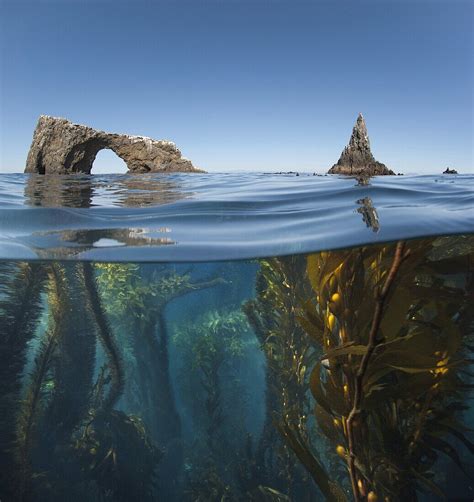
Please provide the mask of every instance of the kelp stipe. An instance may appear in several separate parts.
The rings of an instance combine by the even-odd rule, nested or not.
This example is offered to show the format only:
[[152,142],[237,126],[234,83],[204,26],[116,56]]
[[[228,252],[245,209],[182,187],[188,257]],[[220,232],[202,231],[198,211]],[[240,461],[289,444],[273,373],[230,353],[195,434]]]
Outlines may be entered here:
[[[41,294],[47,279],[48,291],[46,302],[49,312],[47,330],[37,332],[37,338],[28,350],[33,352],[31,370],[22,383],[20,372],[6,374],[15,384],[16,395],[12,408],[13,424],[4,421],[2,432],[14,426],[13,432],[9,431],[10,448],[1,451],[11,459],[10,468],[3,471],[2,488],[6,500],[62,500],[72,494],[93,493],[99,498],[112,495],[115,500],[128,500],[137,493],[142,501],[151,496],[155,484],[157,464],[161,457],[160,451],[150,442],[140,419],[112,409],[119,395],[120,386],[110,386],[109,394],[100,400],[100,389],[109,378],[100,370],[97,382],[93,381],[96,347],[96,332],[107,346],[110,368],[121,360],[110,326],[101,306],[92,269],[87,266],[54,264],[37,266],[2,267],[6,275],[3,285],[2,313],[12,313],[2,317],[5,336],[13,333],[11,326],[15,326],[17,340],[22,337],[21,343],[6,345],[3,349],[13,352],[12,367],[18,366],[19,357],[26,364],[26,345],[33,335],[33,319],[39,320],[42,308]],[[139,461],[134,464],[135,470],[131,468],[126,459],[135,455]],[[12,286],[15,294],[9,295]]]
[[[35,436],[30,443],[34,445],[30,455],[33,468],[32,482],[34,481],[33,493],[47,500],[59,500],[67,495],[73,483],[80,478],[80,462],[72,452],[72,438],[87,417],[90,409],[90,398],[93,386],[93,377],[95,364],[96,342],[93,322],[87,311],[78,265],[74,264],[64,265],[54,262],[50,267],[50,295],[48,295],[48,307],[51,313],[49,321],[54,321],[55,347],[49,364],[48,391],[44,394],[42,403],[38,403],[37,410],[41,410],[41,414],[35,421]],[[49,473],[46,477],[35,473]],[[29,386],[35,385],[34,379]],[[41,353],[37,353],[41,360]]]
[[15,451],[18,464],[17,476],[18,480],[17,494],[20,501],[30,498],[31,482],[33,475],[32,459],[34,446],[36,446],[37,430],[43,411],[45,400],[48,396],[47,381],[54,352],[57,346],[58,337],[60,333],[61,316],[65,314],[62,310],[60,297],[61,293],[60,285],[55,276],[56,271],[48,266],[48,292],[47,301],[49,308],[49,316],[47,329],[40,341],[35,357],[34,364],[20,409],[17,420],[17,437]]
[[[298,462],[304,463],[308,472],[317,482],[318,486],[328,500],[334,500],[339,488],[329,479],[323,466],[314,455],[310,454],[311,444],[307,421],[312,409],[308,397],[308,386],[307,371],[315,357],[314,351],[303,330],[296,321],[299,313],[301,300],[307,292],[309,286],[304,279],[305,275],[305,262],[303,257],[289,257],[261,260],[261,268],[257,278],[257,298],[244,304],[244,310],[259,339],[267,361],[266,424],[257,451],[258,458],[266,475],[266,484],[287,493],[307,493],[311,488],[307,475]],[[283,448],[277,446],[283,441]]]
[[355,500],[417,500],[419,492],[429,490],[441,497],[445,496],[437,485],[436,462],[440,453],[446,455],[463,470],[463,464],[456,448],[449,440],[450,435],[474,450],[458,420],[470,387],[465,372],[472,346],[472,328],[460,327],[466,321],[464,316],[472,299],[472,251],[465,257],[430,260],[433,240],[428,240],[404,245],[362,248],[348,251],[320,253],[309,256],[307,270],[315,295],[304,304],[305,313],[300,322],[317,348],[324,353],[311,372],[311,390],[316,403],[315,414],[320,430],[328,439],[330,447],[329,455],[339,455],[347,464],[352,494]]
[[[238,410],[245,406],[243,392],[234,371],[239,365],[239,361],[252,347],[252,343],[249,339],[249,327],[244,316],[239,310],[227,311],[211,311],[199,317],[195,322],[178,324],[174,329],[173,343],[182,356],[178,383],[184,400],[188,403],[192,402],[197,393],[203,397],[200,404],[189,409],[188,413],[192,418],[203,440],[204,444],[197,444],[217,466],[228,453],[229,444],[228,440],[229,434],[225,434],[225,429],[234,431],[238,426]],[[231,411],[228,407],[229,402],[236,407]]]
[[[189,293],[220,284],[222,280],[218,279],[193,283],[188,273],[178,274],[163,266],[154,267],[152,273],[149,277],[144,276],[140,267],[130,264],[97,264],[99,288],[110,316],[115,319],[116,323],[126,327],[127,334],[125,343],[130,347],[135,368],[133,377],[138,380],[138,391],[141,395],[136,407],[142,407],[145,402],[149,404],[144,408],[164,414],[158,421],[160,427],[156,427],[156,416],[144,417],[149,426],[156,429],[156,440],[163,445],[173,437],[179,437],[179,417],[176,411],[169,375],[168,346],[168,331],[163,314],[167,305],[174,300]],[[150,385],[154,387],[153,393],[148,392]],[[129,396],[131,401],[136,400],[138,396]]]
[[108,371],[111,380],[109,393],[103,400],[101,404],[102,409],[108,411],[113,407],[121,396],[124,386],[124,372],[122,359],[115,340],[110,324],[103,307],[103,303],[98,291],[93,266],[88,263],[80,264],[83,283],[88,307],[94,317],[98,335],[108,359]]
[[50,404],[46,413],[46,421],[56,425],[55,430],[51,432],[50,441],[66,444],[76,428],[87,415],[89,408],[89,401],[93,386],[96,349],[96,341],[94,325],[90,314],[86,307],[87,303],[81,279],[81,271],[78,264],[53,264],[53,275],[57,285],[59,307],[60,311],[58,342],[58,349],[53,362],[54,388]]
[[135,413],[141,413],[144,423],[152,438],[171,458],[165,457],[160,472],[160,491],[174,497],[177,489],[176,485],[182,463],[181,440],[181,419],[177,411],[174,392],[172,388],[169,364],[169,333],[164,311],[171,302],[188,294],[224,283],[221,278],[193,282],[188,270],[178,274],[173,268],[162,265],[152,265],[144,268],[133,264],[96,264],[99,290],[112,321],[123,330],[122,341],[127,351],[128,373],[126,378],[134,384],[125,389],[124,400]]
[[0,498],[4,499],[13,498],[18,488],[17,483],[17,460],[15,455],[17,427],[17,414],[21,396],[22,380],[29,342],[33,337],[42,309],[42,301],[41,294],[44,290],[46,279],[46,270],[42,264],[12,263],[0,263],[0,270],[0,384],[0,463],[2,467],[0,477]]

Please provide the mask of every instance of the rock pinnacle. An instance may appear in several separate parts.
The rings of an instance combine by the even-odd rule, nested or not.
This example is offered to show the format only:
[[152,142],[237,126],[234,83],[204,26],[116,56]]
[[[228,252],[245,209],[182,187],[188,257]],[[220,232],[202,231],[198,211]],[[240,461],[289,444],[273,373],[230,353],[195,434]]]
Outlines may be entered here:
[[370,142],[364,117],[360,112],[355,123],[349,143],[344,149],[338,161],[328,172],[329,174],[360,175],[374,176],[375,175],[394,175],[395,173],[383,164],[375,160],[370,147]]

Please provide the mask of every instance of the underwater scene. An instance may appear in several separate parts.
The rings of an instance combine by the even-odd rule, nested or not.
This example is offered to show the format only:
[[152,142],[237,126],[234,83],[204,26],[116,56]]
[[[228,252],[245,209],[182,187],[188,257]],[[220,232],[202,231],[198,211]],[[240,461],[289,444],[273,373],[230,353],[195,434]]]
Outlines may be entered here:
[[467,500],[473,497],[474,447],[472,440],[474,409],[472,400],[474,341],[474,235],[443,236],[296,255],[245,260],[202,263],[144,263],[5,261],[0,264],[1,379],[0,448],[1,500],[62,501],[66,500],[111,501],[319,501],[366,500],[370,501]]

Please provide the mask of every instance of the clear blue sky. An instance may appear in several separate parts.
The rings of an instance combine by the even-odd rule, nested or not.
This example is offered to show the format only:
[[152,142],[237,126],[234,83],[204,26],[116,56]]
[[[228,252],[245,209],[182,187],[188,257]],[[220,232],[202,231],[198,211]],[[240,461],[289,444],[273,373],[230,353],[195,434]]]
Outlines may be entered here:
[[[60,116],[104,130],[137,134],[175,141],[186,157],[205,170],[314,170],[323,172],[336,162],[349,137],[358,112],[364,112],[375,158],[402,172],[438,173],[448,165],[465,172],[473,172],[473,2],[457,0],[285,1],[195,0],[191,1],[89,0],[35,1],[0,0],[1,81],[0,120],[0,171],[22,171],[37,119],[40,114]],[[121,165],[110,155],[101,156],[100,167]]]

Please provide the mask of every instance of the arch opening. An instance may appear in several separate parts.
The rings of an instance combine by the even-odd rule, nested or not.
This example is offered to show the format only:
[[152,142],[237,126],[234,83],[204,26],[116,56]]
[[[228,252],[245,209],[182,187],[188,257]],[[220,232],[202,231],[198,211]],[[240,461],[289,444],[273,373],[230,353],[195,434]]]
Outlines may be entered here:
[[108,148],[103,148],[97,152],[97,154],[93,162],[91,170],[91,174],[124,174],[129,171],[126,163],[112,150]]

